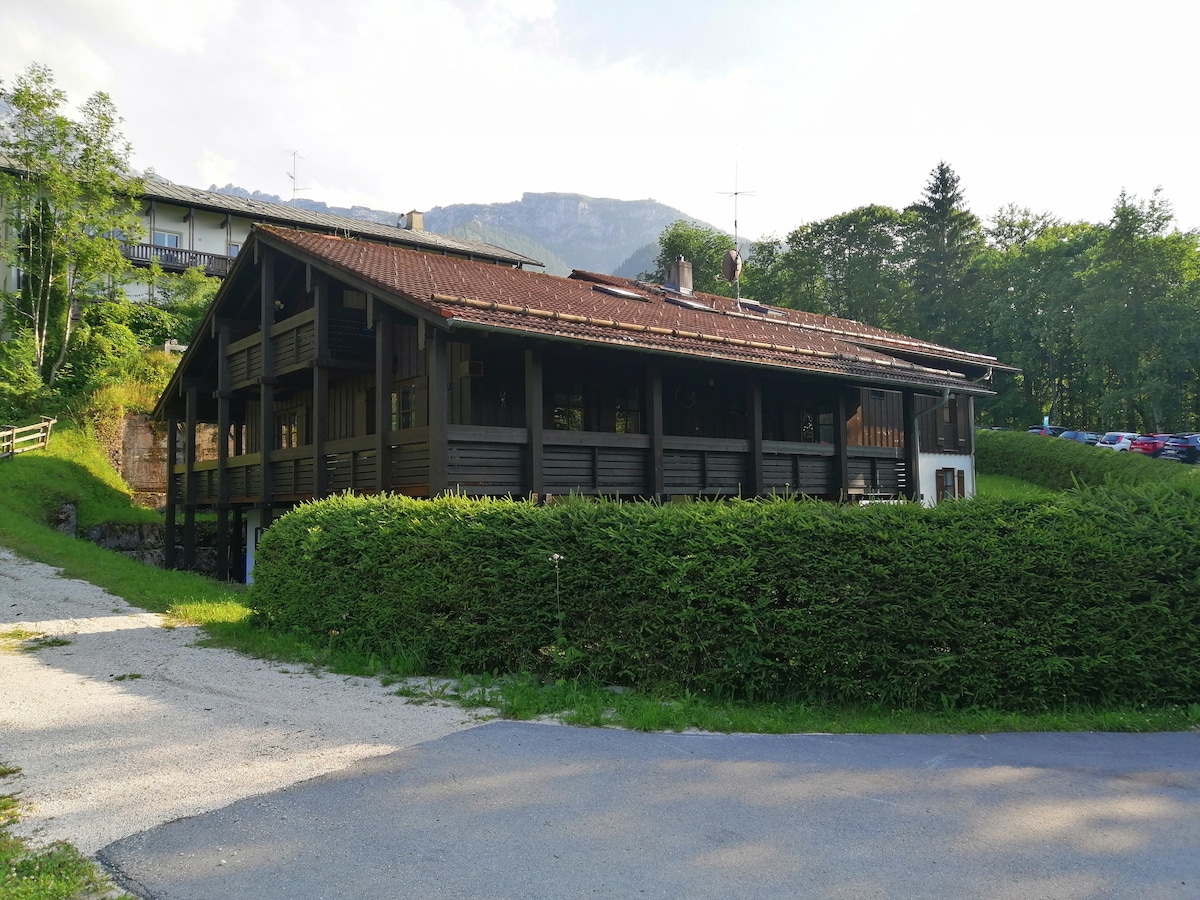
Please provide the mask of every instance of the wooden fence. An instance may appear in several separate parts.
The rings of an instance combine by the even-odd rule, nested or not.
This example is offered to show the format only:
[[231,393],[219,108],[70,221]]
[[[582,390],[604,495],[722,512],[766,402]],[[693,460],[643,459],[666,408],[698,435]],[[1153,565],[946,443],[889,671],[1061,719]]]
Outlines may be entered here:
[[5,459],[26,451],[45,448],[48,444],[52,427],[58,420],[42,416],[41,423],[22,427],[0,426],[0,459]]

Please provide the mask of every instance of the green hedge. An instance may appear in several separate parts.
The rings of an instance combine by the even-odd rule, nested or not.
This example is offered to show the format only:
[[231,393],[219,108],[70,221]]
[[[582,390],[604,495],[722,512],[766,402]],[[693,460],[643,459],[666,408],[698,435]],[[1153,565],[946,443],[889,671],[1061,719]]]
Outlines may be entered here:
[[423,657],[429,672],[534,671],[553,678],[581,675],[635,687],[758,700],[786,699],[908,707],[975,706],[1046,710],[1070,704],[1186,703],[1200,697],[1200,492],[1169,486],[1112,486],[1069,494],[1057,503],[972,500],[925,509],[915,504],[850,507],[790,500],[656,505],[576,501],[541,507],[521,502],[343,496],[304,506],[279,519],[261,540],[250,599],[258,622],[362,652]]
[[1018,432],[979,430],[976,434],[976,468],[979,473],[1011,476],[1052,490],[1065,491],[1080,486],[1162,483],[1193,485],[1200,476],[1200,467],[1151,458],[1141,453],[1114,451],[1050,437]]

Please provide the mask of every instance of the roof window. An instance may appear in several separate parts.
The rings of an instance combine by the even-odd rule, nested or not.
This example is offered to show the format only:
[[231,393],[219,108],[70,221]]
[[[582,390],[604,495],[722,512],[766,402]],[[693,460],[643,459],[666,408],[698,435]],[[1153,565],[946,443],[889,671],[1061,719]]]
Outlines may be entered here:
[[648,298],[634,292],[619,288],[614,286],[599,284],[593,284],[592,289],[596,291],[620,298],[648,302]]
[[713,307],[684,297],[672,296],[666,296],[666,302],[690,309],[704,311],[715,311]]

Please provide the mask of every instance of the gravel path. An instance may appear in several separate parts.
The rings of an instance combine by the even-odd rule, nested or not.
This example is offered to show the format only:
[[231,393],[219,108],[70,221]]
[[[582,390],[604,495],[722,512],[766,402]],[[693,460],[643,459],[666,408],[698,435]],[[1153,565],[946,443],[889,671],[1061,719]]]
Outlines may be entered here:
[[0,639],[0,762],[20,767],[21,774],[4,785],[21,792],[25,815],[15,831],[40,843],[65,839],[88,855],[111,842],[171,820],[218,809],[238,800],[346,768],[354,763],[472,727],[479,721],[458,708],[412,704],[389,693],[377,680],[328,675],[316,677],[303,669],[256,660],[230,651],[195,647],[197,628],[164,626],[163,616],[141,611],[90,583],[62,578],[54,568],[26,560],[0,547],[0,635],[21,629],[70,642],[27,651],[28,644]]

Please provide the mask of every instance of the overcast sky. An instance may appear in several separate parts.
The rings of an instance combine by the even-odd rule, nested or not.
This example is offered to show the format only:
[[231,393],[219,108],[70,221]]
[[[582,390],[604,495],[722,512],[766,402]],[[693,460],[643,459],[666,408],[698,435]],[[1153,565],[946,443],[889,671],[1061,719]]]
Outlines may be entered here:
[[1106,221],[1121,189],[1145,198],[1160,186],[1185,230],[1200,227],[1196,49],[1200,12],[1198,0],[655,0],[5,0],[0,3],[0,78],[7,84],[33,61],[48,65],[75,104],[97,90],[108,91],[122,115],[136,165],[188,186],[235,184],[291,198],[294,151],[298,194],[311,199],[402,211],[459,203],[513,201],[524,192],[562,191],[622,199],[653,198],[727,230],[733,230],[735,187],[740,236],[758,238],[871,203],[902,207],[917,199],[939,159],[959,173],[969,208],[985,219],[1010,202],[1071,220]]

